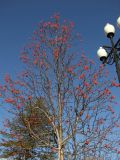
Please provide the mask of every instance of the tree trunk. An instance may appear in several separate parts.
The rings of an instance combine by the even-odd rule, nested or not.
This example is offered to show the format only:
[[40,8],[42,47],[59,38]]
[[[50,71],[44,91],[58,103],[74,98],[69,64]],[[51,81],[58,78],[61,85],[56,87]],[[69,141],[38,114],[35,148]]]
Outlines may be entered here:
[[60,147],[59,150],[58,156],[58,160],[64,160],[64,156],[63,149],[59,146]]

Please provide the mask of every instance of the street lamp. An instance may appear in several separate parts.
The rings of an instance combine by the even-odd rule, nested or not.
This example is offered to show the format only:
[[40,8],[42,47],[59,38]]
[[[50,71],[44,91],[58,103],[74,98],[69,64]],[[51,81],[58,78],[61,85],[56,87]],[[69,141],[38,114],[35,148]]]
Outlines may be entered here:
[[[108,23],[107,23],[104,28],[104,31],[106,35],[110,40],[111,44],[111,46],[103,46],[98,49],[97,54],[100,59],[101,60],[103,64],[107,64],[112,65],[114,62],[115,64],[116,70],[119,82],[120,84],[120,63],[119,65],[120,57],[120,37],[116,43],[114,43],[113,38],[115,34],[115,27],[112,25]],[[120,17],[118,17],[117,22],[118,27],[120,28]]]

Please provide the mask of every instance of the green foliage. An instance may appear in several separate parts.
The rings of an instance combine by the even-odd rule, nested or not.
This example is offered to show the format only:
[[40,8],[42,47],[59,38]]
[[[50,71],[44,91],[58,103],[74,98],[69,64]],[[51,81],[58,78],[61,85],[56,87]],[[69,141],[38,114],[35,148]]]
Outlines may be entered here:
[[[46,141],[50,141],[52,135],[50,123],[49,125],[48,120],[46,117],[41,111],[43,108],[45,111],[45,107],[43,104],[43,100],[39,99],[41,100],[37,100],[35,103],[30,101],[27,104],[24,108],[25,109],[21,109],[19,113],[15,115],[17,116],[10,121],[10,119],[7,123],[8,128],[4,131],[5,132],[1,131],[1,134],[4,138],[0,145],[2,149],[2,153],[1,157],[6,158],[13,157],[11,158],[18,159],[32,159],[36,157],[42,159],[42,160],[51,158],[51,160],[53,156],[50,151],[50,148],[46,147],[44,142]],[[38,143],[35,136],[37,135],[40,139],[41,137],[41,141],[42,142]]]

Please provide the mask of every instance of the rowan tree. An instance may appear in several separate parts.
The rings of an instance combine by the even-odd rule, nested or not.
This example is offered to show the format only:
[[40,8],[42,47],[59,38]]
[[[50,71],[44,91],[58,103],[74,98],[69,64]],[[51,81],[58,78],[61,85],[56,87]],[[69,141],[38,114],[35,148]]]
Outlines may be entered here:
[[[19,76],[19,80],[14,81],[7,75],[5,78],[6,84],[1,87],[1,95],[6,103],[12,104],[18,111],[26,101],[31,100],[33,105],[38,97],[43,97],[45,106],[45,110],[35,106],[34,109],[39,110],[46,116],[54,134],[56,143],[52,143],[43,140],[44,146],[49,147],[59,160],[72,160],[85,159],[88,157],[95,157],[99,159],[113,154],[120,155],[119,146],[119,141],[113,133],[116,131],[119,126],[119,119],[112,106],[115,105],[115,97],[110,90],[111,87],[119,87],[120,85],[113,81],[111,82],[107,80],[107,71],[105,71],[103,65],[96,67],[95,63],[84,55],[82,49],[79,49],[81,38],[78,33],[74,33],[74,23],[66,20],[61,22],[59,15],[55,15],[47,22],[42,21],[38,24],[37,28],[34,32],[30,42],[25,46],[21,54],[20,58],[25,65],[25,69]],[[41,138],[28,122],[29,127],[28,130],[37,141],[41,143]],[[43,129],[42,134],[45,134]]]

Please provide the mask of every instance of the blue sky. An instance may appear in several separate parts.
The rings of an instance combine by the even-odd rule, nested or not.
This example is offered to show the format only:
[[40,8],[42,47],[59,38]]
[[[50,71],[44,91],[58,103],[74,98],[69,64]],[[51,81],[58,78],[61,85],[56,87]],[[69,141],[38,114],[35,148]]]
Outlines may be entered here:
[[[109,44],[109,40],[105,36],[103,30],[104,25],[108,22],[113,23],[116,27],[116,20],[120,14],[120,0],[0,0],[0,81],[2,82],[4,75],[7,73],[14,75],[21,69],[21,63],[19,59],[19,54],[21,50],[25,45],[28,41],[40,20],[47,19],[56,12],[60,13],[62,19],[68,19],[74,21],[75,25],[75,29],[82,35],[83,41],[82,46],[86,53],[89,57],[94,59],[96,62],[100,63],[96,55],[97,49],[102,45]],[[109,66],[108,68],[110,72],[115,74],[114,66]],[[114,89],[114,93],[117,97],[119,101],[119,89]],[[116,28],[116,40],[120,35],[120,30]],[[113,75],[111,73],[110,78]]]

